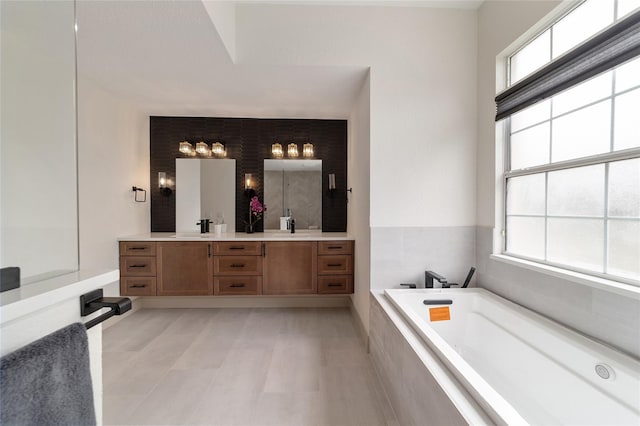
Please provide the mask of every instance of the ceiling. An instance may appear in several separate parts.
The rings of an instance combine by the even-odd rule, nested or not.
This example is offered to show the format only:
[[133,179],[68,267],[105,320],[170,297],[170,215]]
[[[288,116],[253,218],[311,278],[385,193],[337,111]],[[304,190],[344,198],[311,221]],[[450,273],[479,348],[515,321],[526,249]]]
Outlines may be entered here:
[[346,118],[366,74],[366,67],[238,65],[232,63],[201,1],[80,1],[78,5],[78,72],[81,79],[85,78],[152,115],[202,115],[305,118]]
[[[218,34],[201,1],[129,1],[106,0],[102,1],[79,1],[77,9],[78,35],[78,72],[82,91],[82,79],[87,79],[151,115],[240,116],[284,118],[347,118],[367,72],[367,67],[252,65],[237,65],[232,63]],[[407,1],[299,1],[271,2],[275,4],[382,5],[432,7],[445,4],[449,7],[477,7],[481,0]]]

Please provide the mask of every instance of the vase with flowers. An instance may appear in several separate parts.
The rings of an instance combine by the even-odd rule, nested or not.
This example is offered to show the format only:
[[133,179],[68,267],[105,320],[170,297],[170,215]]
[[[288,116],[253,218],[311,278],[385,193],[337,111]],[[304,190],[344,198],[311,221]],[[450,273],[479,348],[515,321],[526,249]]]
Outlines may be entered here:
[[246,226],[245,229],[247,233],[253,233],[255,230],[255,226],[258,221],[262,218],[263,213],[267,211],[266,205],[262,204],[259,200],[257,196],[253,196],[250,201],[249,206],[249,222],[245,221]]

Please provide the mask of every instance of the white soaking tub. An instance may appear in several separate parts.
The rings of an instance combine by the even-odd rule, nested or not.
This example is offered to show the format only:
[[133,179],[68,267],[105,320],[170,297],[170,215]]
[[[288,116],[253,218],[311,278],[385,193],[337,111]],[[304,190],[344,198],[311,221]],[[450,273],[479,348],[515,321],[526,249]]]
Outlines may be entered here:
[[[482,289],[384,290],[386,296],[453,375],[464,387],[491,419],[497,424],[568,425],[640,425],[640,361],[587,338],[533,312]],[[430,318],[430,308],[436,308],[435,315]],[[449,308],[449,321],[445,308]]]

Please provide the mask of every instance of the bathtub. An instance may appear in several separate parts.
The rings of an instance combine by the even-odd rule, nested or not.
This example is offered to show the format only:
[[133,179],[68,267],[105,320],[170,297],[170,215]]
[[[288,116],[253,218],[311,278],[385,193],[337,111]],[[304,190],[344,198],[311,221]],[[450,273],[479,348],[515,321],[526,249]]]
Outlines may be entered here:
[[481,408],[492,422],[497,424],[568,425],[640,425],[640,362],[482,289],[425,290],[389,289],[383,293],[410,326]]

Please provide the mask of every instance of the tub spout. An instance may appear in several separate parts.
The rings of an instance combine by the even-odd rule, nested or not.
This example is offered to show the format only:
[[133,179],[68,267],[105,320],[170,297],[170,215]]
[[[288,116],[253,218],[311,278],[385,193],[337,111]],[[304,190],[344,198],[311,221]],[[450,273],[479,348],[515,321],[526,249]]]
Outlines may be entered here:
[[425,288],[434,288],[433,281],[434,279],[441,283],[443,287],[449,286],[447,284],[447,279],[436,273],[432,271],[425,271]]

